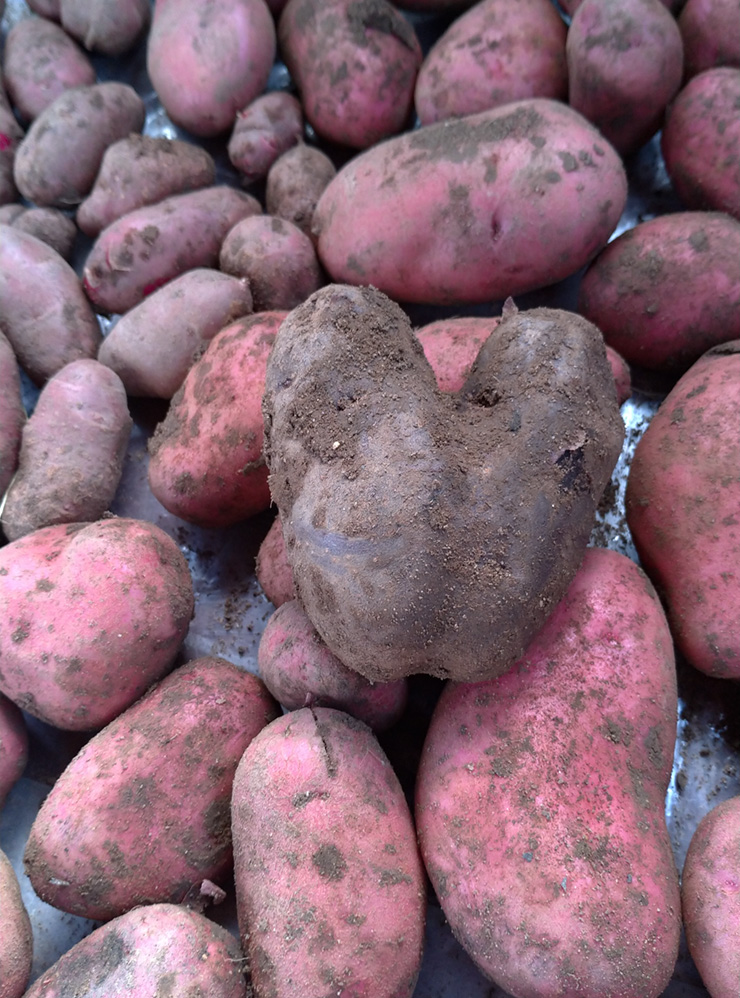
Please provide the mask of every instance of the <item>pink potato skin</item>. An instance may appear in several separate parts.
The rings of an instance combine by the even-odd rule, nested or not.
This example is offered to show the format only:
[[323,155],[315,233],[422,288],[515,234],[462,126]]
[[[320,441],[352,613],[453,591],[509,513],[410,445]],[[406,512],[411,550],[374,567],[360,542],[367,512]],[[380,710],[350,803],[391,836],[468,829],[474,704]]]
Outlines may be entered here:
[[740,24],[740,0],[688,0],[678,18],[678,24],[683,40],[684,48],[685,76],[687,80],[705,70],[721,66],[733,66],[740,69],[740,31],[732,30],[730,26]]
[[0,624],[0,690],[24,710],[61,729],[89,731],[106,725],[168,671],[187,631],[194,608],[193,588],[187,564],[175,542],[158,527],[143,521],[115,517],[88,524],[68,524],[43,528],[0,548],[0,602],[5,609]]
[[44,242],[12,226],[0,225],[0,328],[11,344],[21,366],[36,384],[41,384],[73,360],[95,357],[102,339],[100,328],[75,272],[63,258]]
[[249,745],[236,772],[232,801],[232,813],[238,922],[256,994],[303,998],[331,993],[368,998],[411,998],[421,963],[425,913],[425,885],[412,821],[400,784],[370,728],[341,711],[318,707],[301,709],[271,722]]
[[29,742],[28,734],[20,707],[0,693],[0,811],[3,806],[8,793],[22,775],[28,758]]
[[736,998],[740,978],[740,796],[735,796],[717,805],[703,817],[692,837],[684,865],[681,890],[683,918],[689,950],[705,985],[712,998]]
[[683,74],[683,44],[675,18],[659,0],[584,0],[573,17],[566,44],[570,105],[598,127],[604,136],[624,156],[634,152],[654,135],[662,125],[665,108],[680,88]]
[[740,414],[740,339],[709,350],[687,371],[665,399],[636,448],[626,489],[626,516],[641,562],[665,601],[676,646],[695,668],[714,677],[740,679],[740,572],[740,524],[737,517],[740,506],[740,436],[736,433]]
[[607,344],[606,347],[607,358],[610,364],[612,371],[614,377],[618,403],[620,406],[632,396],[631,374],[629,366],[624,358],[615,350]]
[[216,267],[221,244],[228,231],[241,219],[261,212],[261,206],[255,198],[227,186],[214,186],[170,197],[156,204],[137,209],[119,218],[101,232],[88,255],[83,274],[83,288],[96,309],[111,313],[122,313],[132,308],[155,290],[186,271],[200,267]]
[[723,211],[740,220],[740,116],[737,111],[740,101],[740,68],[722,67],[707,70],[694,76],[680,92],[668,110],[661,137],[661,148],[669,176],[678,195],[687,209]]
[[639,224],[611,242],[595,259],[580,282],[578,311],[600,328],[607,342],[631,364],[649,369],[682,374],[710,347],[740,337],[740,223],[724,213],[698,212],[674,212]]
[[189,372],[150,442],[149,485],[155,497],[174,515],[203,527],[215,528],[232,525],[268,508],[270,504],[267,469],[262,451],[264,427],[261,407],[267,362],[278,329],[287,312],[264,312],[247,317],[221,330]]
[[415,80],[422,61],[421,47],[413,27],[392,4],[377,0],[289,0],[280,17],[278,32],[280,50],[299,91],[306,118],[320,136],[333,142],[363,150],[403,130],[412,111]]
[[4,87],[0,84],[0,206],[15,202],[20,196],[14,180],[14,162],[17,149],[24,136],[24,132],[14,115],[6,97]]
[[309,705],[331,707],[342,710],[366,724],[376,733],[385,731],[398,721],[405,708],[409,687],[405,679],[387,683],[371,683],[359,674],[349,669],[329,651],[298,601],[290,600],[277,609],[267,622],[258,648],[258,665],[260,674],[267,687],[285,709],[296,710]]
[[87,50],[114,57],[119,56],[130,50],[150,23],[151,0],[60,0],[60,15],[63,28],[67,33],[80,41]]
[[23,426],[26,416],[22,400],[19,368],[13,349],[5,336],[0,331],[0,497],[4,494],[16,470]]
[[58,209],[46,207],[32,207],[27,209],[23,208],[21,212],[11,223],[14,227],[35,237],[44,242],[57,252],[67,263],[71,259],[77,234],[77,228],[73,220]]
[[[567,15],[572,16],[583,2],[583,0],[558,0],[559,5]],[[661,0],[664,6],[674,14],[683,0]]]
[[120,318],[102,344],[97,358],[119,375],[129,395],[170,399],[176,393],[193,364],[220,330],[241,317],[252,312],[253,301],[248,281],[205,268],[196,268],[165,284]]
[[31,973],[33,942],[31,922],[23,902],[19,883],[12,865],[6,854],[0,850],[0,997],[5,998],[20,998],[24,994]]
[[273,163],[284,153],[303,138],[304,125],[302,108],[297,98],[285,91],[275,91],[262,95],[238,112],[228,146],[229,160],[248,183],[266,176]]
[[425,355],[434,371],[440,390],[447,392],[459,392],[463,386],[482,345],[498,326],[501,318],[465,317],[437,320],[416,330],[415,334],[422,346]]
[[214,136],[232,128],[238,111],[260,95],[265,87],[276,54],[276,34],[273,18],[263,0],[156,0],[147,51],[147,69],[153,85],[170,118],[178,125],[199,136]]
[[45,799],[30,830],[24,858],[26,872],[38,896],[58,909],[86,918],[108,920],[138,905],[162,902],[181,903],[207,879],[224,885],[232,867],[230,805],[233,777],[240,759],[251,739],[281,712],[261,680],[221,658],[206,657],[192,661],[175,670],[92,738],[67,766]]
[[64,998],[72,994],[84,994],[86,998],[151,998],[155,995],[192,996],[206,995],[210,998],[247,998],[242,954],[237,940],[226,930],[201,914],[179,905],[157,904],[136,908],[96,929],[60,957],[27,991],[24,998]]
[[617,154],[589,123],[566,105],[548,99],[530,99],[489,111],[424,127],[389,140],[346,163],[324,191],[314,214],[313,228],[318,240],[319,257],[334,282],[372,284],[395,300],[432,304],[458,304],[497,300],[559,281],[589,262],[606,243],[626,202],[627,183],[623,165]]
[[428,53],[418,74],[415,90],[415,106],[422,125],[450,118],[475,113],[512,101],[533,97],[543,97],[566,101],[568,88],[565,48],[567,28],[551,0],[522,0],[514,5],[507,0],[483,0],[454,21]]
[[255,575],[268,600],[277,608],[296,597],[292,569],[287,559],[281,521],[278,514],[259,548],[256,560]]
[[515,667],[494,681],[447,685],[438,703],[426,739],[416,786],[416,822],[426,868],[451,928],[480,970],[500,987],[518,998],[541,998],[581,994],[594,998],[656,998],[670,981],[678,952],[680,913],[678,878],[664,816],[664,800],[671,772],[677,708],[676,679],[671,637],[658,597],[639,568],[622,554],[591,547],[566,595]]

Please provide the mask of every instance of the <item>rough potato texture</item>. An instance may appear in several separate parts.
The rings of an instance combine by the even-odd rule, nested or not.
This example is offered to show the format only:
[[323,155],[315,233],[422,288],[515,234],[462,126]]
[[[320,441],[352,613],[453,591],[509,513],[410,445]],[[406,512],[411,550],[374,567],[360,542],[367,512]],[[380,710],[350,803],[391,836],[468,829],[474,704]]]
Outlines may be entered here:
[[619,453],[624,432],[603,341],[596,328],[570,313],[543,309],[511,315],[486,342],[461,392],[442,393],[402,310],[376,290],[331,285],[293,312],[282,326],[269,362],[264,402],[265,442],[272,495],[278,506],[298,597],[322,638],[344,664],[377,682],[421,672],[470,680],[489,678],[510,667],[565,592],[583,557],[596,507]]
[[604,247],[626,204],[627,183],[623,165],[614,150],[581,115],[559,102],[543,99],[512,102],[494,110],[426,126],[380,144],[349,161],[325,189],[314,214],[313,226],[322,263],[334,281],[375,286],[396,300],[432,304],[457,304],[498,300],[556,282],[574,273]]
[[0,693],[0,810],[2,808],[8,793],[23,773],[28,758],[29,738],[21,710],[10,700]]
[[6,337],[0,331],[0,498],[3,496],[16,470],[23,426],[26,416],[21,394],[20,373],[14,352]]
[[711,349],[688,370],[665,399],[636,448],[627,482],[626,515],[641,562],[665,600],[676,646],[693,666],[715,677],[740,679],[740,574],[737,569],[740,559],[740,433],[740,339]]
[[174,195],[213,185],[215,178],[215,162],[206,150],[185,141],[167,138],[159,138],[133,133],[106,148],[93,188],[87,198],[80,204],[76,216],[77,225],[86,234],[93,237],[117,219],[131,211],[160,201]]
[[238,113],[228,145],[229,160],[248,183],[266,176],[273,163],[284,153],[299,142],[303,136],[304,125],[302,108],[297,98],[285,91],[274,91],[262,95]]
[[62,772],[33,822],[25,852],[25,870],[39,897],[60,909],[86,918],[107,920],[144,903],[196,901],[203,879],[226,885],[232,866],[230,804],[234,772],[250,740],[281,712],[261,680],[220,658],[202,658],[181,666],[92,738]]
[[684,48],[685,78],[689,79],[705,70],[720,66],[733,66],[740,69],[740,33],[729,26],[740,24],[740,0],[688,0],[678,18],[678,25],[682,36]]
[[681,896],[686,937],[691,955],[712,998],[735,998],[740,980],[740,797],[736,796],[717,805],[702,819],[692,838],[683,869]]
[[39,397],[35,410],[24,426],[17,472],[7,494],[1,518],[3,533],[12,541],[42,527],[58,524],[98,520],[109,508],[119,483],[133,422],[129,413],[125,389],[118,375],[96,360],[84,359],[69,363],[46,384]]
[[278,514],[259,548],[256,560],[255,575],[267,598],[276,608],[289,601],[295,599],[295,590],[292,570],[286,556],[281,520]]
[[120,56],[132,48],[149,24],[151,8],[150,0],[60,0],[60,15],[63,29],[82,43],[86,49],[109,56]]
[[337,174],[336,168],[330,158],[318,148],[301,143],[279,157],[268,171],[265,196],[267,212],[291,222],[311,237],[314,211],[321,195],[329,183]]
[[21,365],[37,385],[43,383],[67,364],[77,359],[95,357],[102,339],[100,328],[75,271],[63,258],[44,242],[11,226],[0,224],[0,329],[10,342]]
[[6,854],[0,850],[0,997],[5,998],[21,998],[25,991],[31,971],[33,943],[31,923],[23,902],[19,883],[12,865]]
[[109,81],[75,88],[65,91],[43,110],[33,122],[17,151],[14,164],[14,178],[18,189],[24,197],[40,206],[68,207],[79,204],[92,188],[105,150],[109,145],[133,131],[140,131],[144,124],[145,110],[143,101],[130,85]]
[[243,957],[238,943],[230,933],[202,915],[178,905],[157,904],[136,908],[95,930],[65,953],[28,990],[23,998],[67,998],[72,995],[83,995],[87,998],[151,998],[155,996],[178,996],[218,998],[247,998],[246,983],[242,969]]
[[5,608],[0,623],[0,690],[26,711],[61,729],[86,731],[104,726],[132,703],[169,670],[190,623],[194,605],[193,588],[187,564],[175,542],[152,523],[122,518],[112,518],[89,524],[60,525],[44,528],[0,548],[0,604]]
[[411,817],[397,777],[369,728],[341,711],[319,707],[302,709],[271,722],[251,743],[240,762],[234,782],[232,813],[238,920],[256,994],[277,998],[311,998],[336,993],[377,998],[409,998],[413,992],[421,961],[425,913],[424,879]]
[[424,863],[453,932],[480,969],[506,992],[521,998],[587,995],[592,998],[656,998],[669,983],[677,957],[680,926],[678,878],[665,821],[664,802],[672,765],[677,713],[676,680],[671,636],[658,597],[639,567],[618,552],[591,548],[563,600],[511,671],[489,683],[448,685],[440,698],[427,735],[416,787],[416,821]]

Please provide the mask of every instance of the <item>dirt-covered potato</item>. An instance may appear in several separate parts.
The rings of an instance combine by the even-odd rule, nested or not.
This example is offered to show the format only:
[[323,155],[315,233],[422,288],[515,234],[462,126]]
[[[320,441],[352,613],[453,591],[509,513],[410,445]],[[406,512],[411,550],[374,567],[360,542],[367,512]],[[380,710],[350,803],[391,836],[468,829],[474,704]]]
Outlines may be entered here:
[[5,93],[4,88],[0,82],[0,206],[15,202],[20,196],[14,180],[14,163],[17,149],[24,136],[24,132],[13,113]]
[[336,168],[330,158],[318,148],[300,143],[275,160],[268,173],[265,194],[267,212],[291,222],[311,237],[311,230],[314,210],[323,191],[336,174]]
[[403,311],[378,291],[331,284],[292,312],[279,331],[268,366],[264,404],[266,453],[272,495],[279,508],[298,597],[320,635],[341,662],[377,682],[421,672],[472,680],[496,675],[510,667],[560,599],[583,558],[596,507],[622,446],[623,428],[602,336],[595,326],[568,312],[543,309],[509,315],[485,344],[461,392],[443,394]]
[[303,136],[304,124],[302,108],[297,98],[286,91],[272,91],[262,95],[238,112],[227,150],[230,161],[246,182],[252,182],[266,176],[273,163],[284,153],[299,142]]

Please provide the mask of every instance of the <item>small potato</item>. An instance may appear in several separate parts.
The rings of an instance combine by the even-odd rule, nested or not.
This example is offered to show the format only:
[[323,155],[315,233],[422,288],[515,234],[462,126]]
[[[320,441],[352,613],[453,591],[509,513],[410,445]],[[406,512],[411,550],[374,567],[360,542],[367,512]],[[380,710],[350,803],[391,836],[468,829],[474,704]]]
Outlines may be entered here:
[[615,350],[607,344],[606,349],[607,358],[610,364],[612,371],[614,377],[618,403],[620,406],[631,397],[632,393],[631,374],[629,366],[624,358]]
[[256,560],[255,575],[266,597],[277,608],[289,601],[295,599],[295,590],[292,570],[287,559],[280,518],[278,514],[259,548]]
[[238,113],[228,145],[228,155],[232,164],[248,183],[265,177],[273,163],[284,153],[302,139],[304,124],[300,102],[290,92],[276,91],[262,95]]
[[[107,920],[140,905],[160,902],[183,903],[206,880],[225,884],[232,868],[230,805],[234,772],[252,738],[281,711],[260,679],[220,658],[205,657],[179,667],[93,737],[69,763],[45,799],[31,827],[24,855],[25,870],[37,894],[50,905],[82,917]],[[114,861],[115,877],[100,875]]]
[[145,109],[143,101],[131,86],[116,82],[105,82],[68,90],[55,99],[34,121],[18,149],[14,165],[14,178],[21,195],[38,205],[64,207],[78,204],[91,190],[106,148],[132,131],[140,131],[145,121]]
[[87,50],[97,52],[107,56],[120,56],[132,48],[149,24],[151,5],[150,0],[60,0],[60,15],[63,28],[67,33],[81,42]]
[[219,265],[221,270],[236,277],[247,279],[253,296],[255,311],[283,310],[289,311],[304,301],[325,282],[312,241],[296,225],[275,216],[256,215],[240,221],[226,236],[220,250]]
[[77,233],[77,228],[73,220],[58,209],[43,207],[25,209],[11,223],[14,227],[39,239],[51,247],[64,259],[69,262],[72,256]]
[[256,198],[227,186],[214,186],[169,197],[158,203],[129,212],[112,223],[100,233],[87,258],[83,273],[83,287],[89,299],[98,310],[110,313],[124,313],[138,304],[156,289],[191,269],[217,266],[220,247],[227,233],[241,219],[261,212],[261,207]]
[[0,995],[4,998],[20,998],[25,992],[32,968],[33,940],[31,922],[23,902],[19,883],[12,865],[5,853],[0,850]]
[[685,77],[686,81],[704,70],[722,66],[733,66],[740,69],[740,31],[728,30],[729,25],[738,25],[740,18],[740,0],[688,0],[678,18],[678,24],[684,44]]
[[689,950],[704,983],[712,998],[736,998],[740,978],[740,795],[721,802],[702,818],[691,840],[684,865],[681,890],[684,926]]
[[3,78],[9,97],[20,116],[27,121],[32,121],[58,97],[70,88],[93,85],[96,81],[96,72],[89,59],[72,38],[56,23],[42,18],[32,17],[19,20],[8,32],[3,53]]
[[[66,952],[29,988],[23,998],[67,998],[72,995],[106,998],[149,998],[167,995],[173,998],[206,995],[210,998],[247,998],[242,954],[238,943],[230,933],[204,916],[179,905],[155,904],[136,908],[96,929]],[[97,987],[90,982],[103,982]]]
[[215,180],[215,162],[207,151],[182,140],[154,137],[133,133],[106,148],[93,188],[88,196],[79,206],[76,216],[77,225],[87,236],[96,237],[100,231],[122,216],[141,207],[159,202],[171,196],[213,185]]
[[421,962],[425,914],[425,886],[412,820],[398,780],[370,728],[341,711],[318,707],[299,710],[274,720],[251,741],[237,769],[231,798],[238,922],[256,993],[291,998],[332,994],[363,995],[374,998],[411,998]]
[[128,410],[125,388],[117,374],[94,359],[81,359],[64,366],[42,389],[35,410],[24,426],[17,471],[7,493],[0,523],[7,538],[12,541],[42,527],[53,525],[98,520],[109,509],[119,483],[133,422]]
[[440,389],[447,392],[457,392],[461,390],[468,376],[482,345],[498,326],[500,318],[460,317],[456,318],[438,320],[417,329],[415,333],[434,372]]
[[0,500],[5,493],[17,467],[22,430],[26,417],[25,409],[22,401],[20,375],[17,361],[11,345],[4,335],[0,331]]
[[[21,710],[8,698],[0,694],[0,811],[3,806],[8,793],[23,774],[28,757],[29,738]],[[0,982],[4,977],[0,972]]]
[[0,691],[33,715],[61,729],[86,731],[102,727],[123,711],[169,670],[188,628],[194,605],[193,587],[187,564],[176,543],[159,528],[149,522],[111,517],[94,523],[50,526],[34,532],[0,548],[0,604],[5,609],[0,622]]
[[306,234],[312,237],[312,224],[314,211],[322,193],[336,174],[336,168],[329,157],[318,148],[300,143],[277,159],[268,172],[265,199],[267,213],[284,219],[294,224]]
[[0,225],[0,327],[11,344],[21,365],[36,384],[41,384],[71,361],[86,357],[95,358],[102,339],[100,328],[75,272],[69,264],[44,242],[11,226]]
[[158,289],[120,318],[101,345],[97,359],[119,375],[129,395],[170,399],[177,392],[191,367],[219,331],[253,310],[253,301],[248,281],[205,268],[197,268],[186,272]]

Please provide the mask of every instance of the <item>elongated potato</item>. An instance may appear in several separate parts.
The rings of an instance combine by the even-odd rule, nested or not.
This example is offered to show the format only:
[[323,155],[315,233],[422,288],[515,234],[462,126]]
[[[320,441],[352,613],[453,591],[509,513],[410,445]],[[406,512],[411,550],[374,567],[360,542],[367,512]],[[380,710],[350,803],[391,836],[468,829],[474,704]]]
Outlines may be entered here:
[[416,787],[416,820],[423,860],[452,931],[483,973],[508,993],[524,998],[586,995],[593,998],[657,998],[670,981],[678,952],[680,913],[678,878],[665,821],[665,797],[672,766],[677,710],[676,679],[671,635],[657,595],[637,565],[617,552],[591,548],[563,600],[513,669],[488,683],[448,684],[439,700],[427,735]]
[[22,899],[20,888],[13,866],[4,852],[0,851],[0,993],[3,998],[21,998],[25,991],[31,971],[33,942],[31,923]]
[[625,205],[627,185],[623,166],[615,151],[587,121],[569,107],[551,100],[536,99],[511,103],[495,110],[426,126],[378,145],[349,161],[325,189],[313,217],[319,257],[334,281],[373,285],[396,300],[434,304],[453,304],[501,299],[561,280],[587,263],[606,243]]

